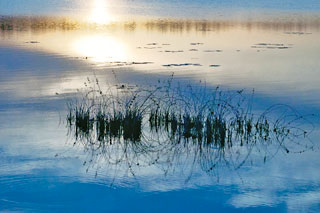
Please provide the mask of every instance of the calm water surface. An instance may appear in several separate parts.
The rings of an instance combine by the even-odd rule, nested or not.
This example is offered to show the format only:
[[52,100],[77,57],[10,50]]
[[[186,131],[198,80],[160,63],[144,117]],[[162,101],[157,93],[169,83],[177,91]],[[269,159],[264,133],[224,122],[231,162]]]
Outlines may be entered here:
[[[226,1],[222,3],[181,1],[172,3],[165,1],[146,2],[142,1],[127,2],[81,1],[37,1],[1,0],[0,5],[0,15],[47,15],[54,16],[65,15],[80,20],[79,15],[93,25],[66,30],[58,28],[23,26],[12,19],[6,22],[15,25],[14,29],[0,29],[0,210],[34,212],[62,211],[149,212],[210,212],[215,211],[235,212],[239,211],[252,212],[320,212],[319,116],[320,112],[320,63],[319,59],[320,45],[320,22],[317,13],[320,8],[318,1],[300,1],[279,3],[275,1],[264,3],[257,1],[244,2]],[[67,102],[75,98],[86,86],[87,79],[99,79],[101,85],[147,86],[170,78],[174,72],[174,81],[183,86],[205,83],[207,88],[215,88],[218,84],[223,90],[236,91],[244,89],[245,96],[254,89],[253,107],[258,112],[278,103],[290,105],[313,123],[312,127],[303,124],[303,128],[314,130],[305,138],[299,138],[298,142],[309,147],[299,147],[289,154],[272,143],[263,149],[255,149],[240,167],[237,160],[245,157],[248,150],[234,152],[233,162],[221,163],[211,172],[204,171],[202,162],[206,159],[196,157],[196,152],[185,151],[178,154],[164,153],[158,158],[166,160],[147,166],[123,164],[113,166],[106,158],[118,156],[119,150],[109,153],[90,150],[86,144],[78,143],[66,126]],[[127,150],[128,162],[136,158],[134,150]],[[131,22],[115,22],[122,17]],[[160,20],[154,17],[171,17]],[[212,7],[217,13],[210,12]],[[59,22],[53,18],[51,22]]]

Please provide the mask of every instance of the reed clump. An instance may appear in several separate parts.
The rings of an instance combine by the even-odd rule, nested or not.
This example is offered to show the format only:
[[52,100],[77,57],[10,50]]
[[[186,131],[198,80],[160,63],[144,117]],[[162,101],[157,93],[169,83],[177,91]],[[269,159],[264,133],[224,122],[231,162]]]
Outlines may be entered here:
[[[111,141],[116,138],[128,141],[155,140],[149,137],[151,133],[161,133],[161,137],[178,142],[182,140],[187,141],[191,140],[208,146],[213,144],[220,149],[230,148],[235,145],[243,146],[245,143],[268,142],[275,138],[282,143],[283,139],[289,135],[294,136],[302,135],[302,130],[292,131],[292,126],[288,125],[290,121],[269,118],[268,115],[277,109],[285,107],[287,111],[289,106],[273,106],[261,115],[254,114],[251,109],[252,98],[244,96],[241,91],[221,91],[218,87],[214,89],[207,88],[203,85],[190,86],[172,85],[172,80],[152,87],[126,89],[126,85],[110,87],[107,93],[101,90],[97,79],[95,83],[97,88],[86,91],[81,101],[69,104],[68,124],[75,127],[77,139],[80,135],[85,136],[94,135],[97,141]],[[298,115],[294,114],[291,119],[297,119]],[[292,109],[291,113],[295,113]]]
[[274,105],[259,114],[252,110],[253,94],[244,94],[243,90],[235,91],[224,91],[219,88],[207,88],[205,84],[183,85],[176,83],[171,79],[152,86],[113,85],[102,90],[98,80],[87,80],[85,90],[79,94],[79,98],[69,102],[68,107],[67,123],[71,136],[75,139],[75,143],[81,143],[89,153],[92,162],[104,160],[104,165],[128,169],[134,175],[134,167],[145,167],[158,165],[167,174],[175,163],[189,168],[191,175],[195,161],[203,171],[210,173],[216,173],[219,167],[232,167],[236,169],[245,164],[253,153],[258,153],[263,156],[264,161],[271,158],[282,149],[284,153],[293,152],[302,152],[313,147],[305,127],[308,121],[288,105]]

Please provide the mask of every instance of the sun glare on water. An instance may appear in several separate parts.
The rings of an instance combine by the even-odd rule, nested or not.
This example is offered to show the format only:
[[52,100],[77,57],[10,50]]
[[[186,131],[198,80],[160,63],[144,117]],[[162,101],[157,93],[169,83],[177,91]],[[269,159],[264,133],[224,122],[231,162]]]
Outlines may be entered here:
[[108,9],[107,0],[93,0],[92,7],[90,14],[88,18],[89,22],[95,23],[98,24],[107,24],[113,20],[113,19]]
[[[98,63],[102,62],[121,61],[126,59],[126,49],[123,43],[118,40],[112,36],[94,32],[89,33],[85,31],[85,35],[77,36],[76,38],[72,43],[72,49],[76,54]],[[109,24],[110,22],[114,21],[114,17],[110,14],[109,7],[110,0],[91,0],[91,4],[88,15],[86,17],[87,21],[94,24],[103,25]]]
[[79,54],[84,57],[88,57],[91,61],[98,62],[102,62],[121,61],[126,60],[126,53],[125,46],[119,41],[111,37],[104,35],[89,35],[91,36],[86,36],[78,38],[73,44],[73,49]]

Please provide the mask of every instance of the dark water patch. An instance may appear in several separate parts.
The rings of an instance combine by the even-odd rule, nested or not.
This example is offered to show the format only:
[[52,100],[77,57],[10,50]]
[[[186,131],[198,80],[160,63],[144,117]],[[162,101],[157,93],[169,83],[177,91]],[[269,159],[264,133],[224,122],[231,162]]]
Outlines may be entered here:
[[217,65],[213,64],[215,65],[209,65],[209,67],[216,67],[214,68],[219,67],[222,65]]
[[194,52],[194,51],[198,51],[198,49],[189,49],[189,51]]

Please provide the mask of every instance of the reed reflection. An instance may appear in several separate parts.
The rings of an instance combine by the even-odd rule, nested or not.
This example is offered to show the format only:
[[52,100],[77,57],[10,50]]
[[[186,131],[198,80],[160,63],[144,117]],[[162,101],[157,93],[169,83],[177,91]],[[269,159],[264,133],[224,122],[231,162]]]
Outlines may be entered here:
[[289,106],[283,105],[274,105],[258,115],[251,108],[253,99],[243,94],[243,90],[237,91],[223,91],[218,88],[214,89],[209,89],[203,84],[185,87],[178,84],[173,85],[171,80],[152,87],[135,87],[127,85],[111,86],[107,91],[101,91],[98,80],[86,83],[88,90],[83,94],[83,98],[69,103],[69,113],[67,117],[69,134],[73,138],[75,145],[80,144],[84,147],[90,157],[84,164],[89,163],[89,168],[99,165],[125,172],[129,172],[134,176],[138,168],[160,168],[165,174],[181,171],[186,174],[186,179],[190,178],[194,170],[200,169],[210,175],[219,176],[219,171],[227,169],[236,170],[250,162],[271,160],[278,152],[291,153],[299,153],[314,148],[308,137],[312,129],[312,125],[302,116]]

